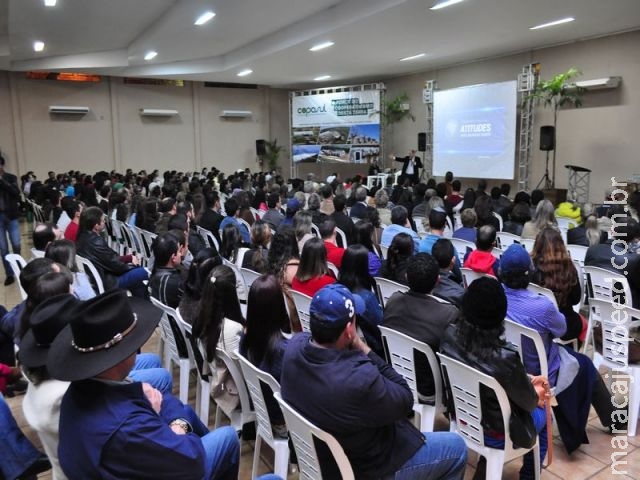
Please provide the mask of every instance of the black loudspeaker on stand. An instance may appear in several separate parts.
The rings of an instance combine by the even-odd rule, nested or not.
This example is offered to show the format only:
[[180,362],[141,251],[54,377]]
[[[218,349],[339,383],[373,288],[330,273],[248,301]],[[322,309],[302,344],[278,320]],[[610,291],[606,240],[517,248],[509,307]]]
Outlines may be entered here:
[[263,139],[259,139],[255,141],[256,145],[256,155],[258,156],[262,156],[266,155],[266,149],[265,140]]
[[427,151],[426,150],[426,134],[425,132],[421,132],[419,133],[418,134],[418,151],[423,152]]
[[553,182],[549,175],[549,152],[555,149],[555,127],[547,125],[540,127],[540,150],[546,152],[545,168],[545,172],[538,184],[536,188],[543,186],[544,189],[549,189],[553,187]]

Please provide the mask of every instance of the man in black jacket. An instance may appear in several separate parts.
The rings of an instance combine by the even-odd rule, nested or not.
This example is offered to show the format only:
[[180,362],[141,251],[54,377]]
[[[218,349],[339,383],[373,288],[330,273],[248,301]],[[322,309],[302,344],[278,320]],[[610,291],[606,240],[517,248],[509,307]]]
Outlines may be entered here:
[[404,183],[404,178],[409,178],[412,185],[419,183],[420,175],[419,169],[423,167],[420,157],[416,155],[416,150],[410,150],[409,154],[405,157],[398,157],[394,155],[391,155],[391,159],[399,162],[403,162],[402,171],[402,175],[401,175],[398,183]]
[[158,236],[155,240],[153,246],[153,252],[155,259],[154,270],[149,282],[152,296],[171,308],[177,308],[183,295],[182,284],[183,283],[181,274],[177,267],[181,264],[184,252],[186,254],[186,249],[184,245],[180,245],[178,240],[171,231]]
[[6,286],[10,285],[16,280],[9,264],[4,257],[9,253],[7,238],[7,233],[12,246],[13,253],[20,254],[20,234],[18,220],[19,213],[20,191],[15,175],[5,172],[4,168],[5,164],[5,158],[0,153],[0,252],[4,265],[6,277],[4,284]]

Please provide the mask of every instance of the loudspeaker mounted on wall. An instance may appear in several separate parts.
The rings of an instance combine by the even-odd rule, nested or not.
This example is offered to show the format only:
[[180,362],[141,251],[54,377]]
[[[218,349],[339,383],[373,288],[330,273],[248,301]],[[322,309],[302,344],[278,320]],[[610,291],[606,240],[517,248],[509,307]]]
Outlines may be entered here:
[[545,151],[551,151],[555,149],[555,126],[545,125],[540,127],[540,150]]
[[418,151],[423,152],[427,151],[426,150],[426,132],[422,132],[418,133]]
[[263,139],[259,139],[255,141],[256,145],[256,155],[258,156],[262,156],[266,155],[266,149],[265,140]]

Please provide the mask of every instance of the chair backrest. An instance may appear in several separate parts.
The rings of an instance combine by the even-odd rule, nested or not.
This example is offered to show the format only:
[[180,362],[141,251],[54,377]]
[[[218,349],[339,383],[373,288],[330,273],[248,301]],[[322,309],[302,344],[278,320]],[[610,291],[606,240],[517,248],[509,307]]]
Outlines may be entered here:
[[462,262],[468,250],[476,250],[476,245],[472,242],[456,238],[450,238],[451,241],[458,255]]
[[327,262],[327,267],[328,269],[334,277],[336,279],[338,279],[340,274],[339,270],[337,266],[331,262]]
[[263,215],[263,212],[255,208],[251,207],[250,206],[250,210],[256,220],[261,219]]
[[379,245],[380,247],[381,255],[382,259],[386,260],[388,255],[388,246]]
[[382,277],[374,277],[374,279],[379,300],[383,308],[385,307],[387,302],[392,295],[396,292],[405,292],[409,290],[409,287],[405,285],[396,282]]
[[495,246],[492,250],[492,254],[496,259],[500,259],[501,256],[504,252],[504,250],[500,248],[496,247]]
[[467,442],[480,448],[485,447],[484,432],[482,421],[482,415],[480,385],[482,384],[493,391],[499,403],[503,421],[505,437],[504,441],[505,447],[505,457],[513,450],[509,432],[509,420],[511,416],[511,407],[506,393],[500,384],[493,378],[469,366],[440,353],[438,355],[443,371],[447,377],[455,410],[457,427],[457,431]]
[[155,298],[150,297],[153,304],[162,310],[163,314],[160,321],[160,330],[162,338],[165,343],[165,348],[168,348],[170,357],[175,360],[184,359],[194,360],[192,346],[188,340],[184,328],[184,322],[181,318],[176,310],[164,304]]
[[76,261],[78,265],[82,270],[89,278],[91,283],[97,294],[102,294],[105,290],[104,286],[103,281],[98,271],[91,261],[81,256],[76,254]]
[[20,255],[15,253],[10,253],[5,255],[5,260],[9,263],[14,276],[18,281],[19,286],[22,300],[25,300],[27,298],[27,294],[20,283],[20,273],[27,263],[24,258]]
[[298,465],[301,478],[312,480],[322,480],[323,478],[315,445],[314,437],[322,441],[327,445],[335,460],[343,480],[354,480],[355,478],[351,465],[342,448],[335,438],[306,419],[295,410],[281,397],[280,392],[273,395],[280,404],[298,459]]
[[426,217],[422,216],[413,216],[413,219],[416,227],[416,231],[421,237],[428,234],[429,230],[426,228],[425,224],[428,224],[428,220]]
[[236,350],[234,353],[238,359],[246,384],[247,388],[255,409],[257,425],[257,434],[267,439],[269,443],[274,439],[272,428],[272,423],[268,411],[261,383],[264,384],[270,388],[273,393],[280,392],[280,385],[274,377],[266,372],[258,368],[243,356]]
[[251,226],[248,222],[241,218],[237,217],[236,219],[240,225],[245,227],[249,233],[250,235],[251,230]]
[[222,258],[223,264],[229,266],[234,272],[236,279],[236,287],[239,301],[246,302],[247,297],[247,293],[248,293],[244,278],[240,269],[237,264],[226,259]]
[[568,244],[570,245],[566,245],[566,249],[570,254],[572,259],[578,261],[584,267],[584,261],[588,247],[579,245]]
[[556,221],[559,229],[564,229],[565,231],[569,229],[574,227],[578,222],[575,220],[570,218],[562,217],[557,217],[556,215]]
[[219,252],[219,245],[217,240],[212,232],[204,228],[197,226],[196,228],[199,235],[201,236],[207,247],[214,248]]
[[121,234],[124,241],[124,244],[126,249],[126,253],[131,253],[136,252],[137,249],[134,240],[133,231],[131,227],[127,224],[121,221],[120,230]]
[[305,294],[291,289],[291,294],[294,302],[303,331],[310,332],[310,316],[309,311],[312,298]]
[[414,361],[414,352],[418,351],[425,355],[429,364],[435,388],[435,406],[442,405],[443,401],[443,386],[441,377],[439,364],[435,354],[430,346],[407,335],[387,327],[379,326],[382,338],[387,348],[388,359],[394,370],[404,378],[412,392],[414,399],[414,403],[418,403],[417,379]]
[[487,274],[474,271],[472,269],[464,267],[460,269],[463,278],[463,282],[465,289],[474,281],[482,277],[487,276],[493,278],[492,276]]
[[39,250],[34,247],[33,246],[30,250],[33,259],[38,258],[44,258],[45,254],[46,253],[42,250]]
[[261,276],[261,274],[250,269],[246,268],[241,268],[241,272],[247,289],[250,289],[251,286],[256,279]]
[[337,227],[335,228],[336,234],[336,242],[338,247],[345,248],[345,250],[348,246],[347,238],[345,232],[339,228]]
[[557,301],[553,292],[549,289],[533,283],[529,283],[527,289],[533,292],[546,297],[553,303],[556,308],[558,308]]
[[629,333],[633,320],[636,327],[640,319],[640,310],[632,308],[632,307],[598,299],[590,299],[590,307],[597,308],[600,313],[599,320],[602,326],[602,361],[608,368],[625,371],[630,363],[628,357],[630,335]]
[[495,212],[492,212],[493,216],[497,218],[499,222],[499,230],[497,231],[502,231],[503,229],[503,219],[501,215]]
[[[627,279],[623,276],[602,268],[590,266],[583,266],[587,281],[588,297],[611,302],[616,300],[616,303],[620,303],[631,306],[632,302],[631,290]],[[624,299],[620,297],[624,294]]]
[[505,250],[513,243],[517,243],[520,241],[520,237],[516,235],[506,232],[496,232],[496,238],[499,249]]
[[574,312],[579,313],[584,303],[585,295],[585,288],[586,282],[585,278],[586,276],[584,270],[584,265],[579,262],[579,260],[572,260],[577,273],[578,279],[580,285],[581,293],[580,302],[576,305],[573,306]]
[[249,395],[243,374],[237,362],[224,350],[220,348],[216,348],[216,357],[224,363],[229,373],[233,379],[237,389],[241,408],[243,413],[249,414],[253,411]]
[[238,249],[238,252],[235,260],[235,264],[239,267],[237,268],[242,268],[243,263],[245,254],[249,251],[249,248],[245,247],[243,247]]
[[154,239],[157,237],[157,234],[145,230],[138,227],[134,227],[135,232],[137,233],[138,237],[141,241],[142,253],[147,263],[153,254],[152,247]]
[[535,241],[534,239],[524,239],[520,238],[518,241],[526,250],[528,252],[532,252]]
[[508,319],[504,319],[505,336],[506,340],[513,344],[518,350],[518,352],[523,363],[524,363],[522,344],[523,342],[523,337],[529,339],[533,344],[537,352],[540,368],[540,374],[548,378],[548,366],[546,350],[539,332],[535,330]]
[[318,227],[314,224],[311,224],[311,232],[315,237],[320,238],[321,238],[320,232]]

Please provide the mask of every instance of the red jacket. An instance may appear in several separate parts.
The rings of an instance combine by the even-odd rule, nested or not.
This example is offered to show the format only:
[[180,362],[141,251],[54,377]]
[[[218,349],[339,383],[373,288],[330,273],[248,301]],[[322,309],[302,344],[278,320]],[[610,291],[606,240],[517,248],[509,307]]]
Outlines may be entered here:
[[335,265],[336,267],[341,268],[342,260],[345,252],[344,248],[339,247],[332,243],[327,241],[324,241],[325,248],[327,252],[327,261]]
[[492,253],[478,250],[475,250],[470,252],[464,262],[464,267],[480,273],[488,274],[498,277],[499,261]]

